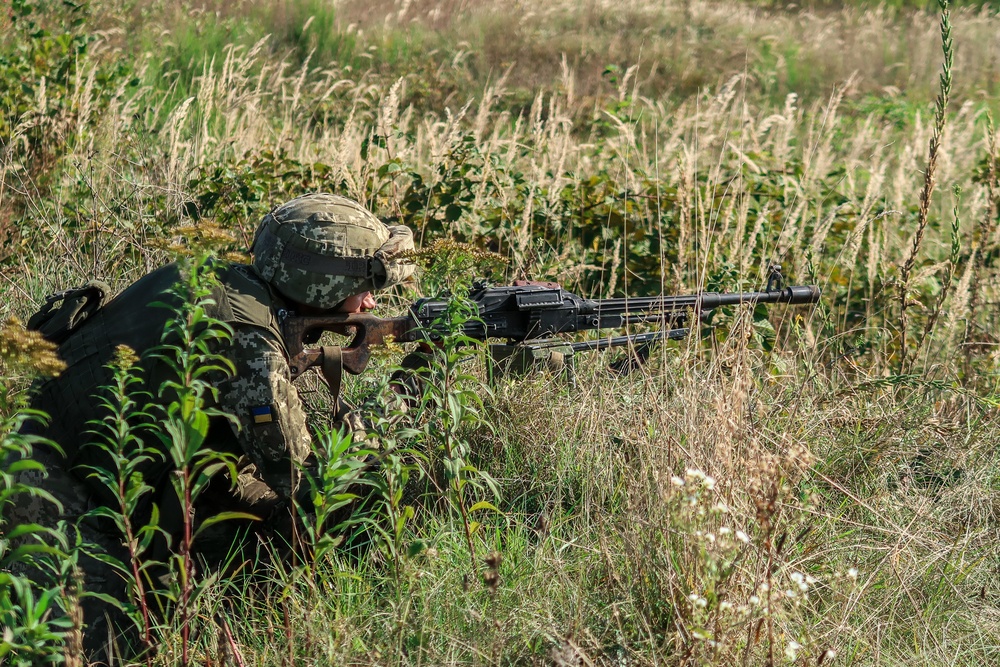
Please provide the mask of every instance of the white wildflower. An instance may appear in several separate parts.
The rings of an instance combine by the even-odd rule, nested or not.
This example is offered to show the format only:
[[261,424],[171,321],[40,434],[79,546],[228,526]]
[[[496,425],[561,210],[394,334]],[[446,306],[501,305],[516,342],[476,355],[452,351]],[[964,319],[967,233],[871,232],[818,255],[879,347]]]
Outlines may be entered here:
[[803,647],[800,644],[793,640],[792,639],[786,647],[784,652],[786,657],[793,662],[796,659],[798,651]]

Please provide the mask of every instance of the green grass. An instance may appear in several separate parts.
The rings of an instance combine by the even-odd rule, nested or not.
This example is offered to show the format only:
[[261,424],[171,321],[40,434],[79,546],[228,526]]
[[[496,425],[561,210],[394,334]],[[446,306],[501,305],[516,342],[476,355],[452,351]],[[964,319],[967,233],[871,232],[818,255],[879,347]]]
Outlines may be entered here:
[[[541,11],[518,15],[502,3],[469,3],[441,8],[429,2],[409,3],[407,12],[386,1],[353,6],[302,0],[279,5],[246,1],[237,9],[225,3],[210,3],[200,8],[180,8],[148,0],[140,22],[102,13],[104,23],[126,32],[126,49],[135,54],[151,53],[147,79],[153,86],[173,86],[173,104],[187,98],[192,80],[201,75],[205,62],[222,62],[229,44],[248,48],[268,35],[266,50],[273,59],[285,59],[294,70],[309,57],[310,67],[346,70],[352,79],[359,72],[383,87],[405,77],[412,89],[404,100],[422,111],[463,104],[505,74],[512,102],[535,91],[560,80],[564,57],[574,74],[576,92],[589,103],[614,92],[616,87],[604,73],[608,66],[638,69],[632,83],[644,97],[685,97],[720,84],[736,73],[749,72],[755,84],[747,93],[779,105],[791,91],[808,100],[826,97],[832,85],[859,73],[853,84],[858,93],[881,94],[888,86],[917,101],[932,93],[932,86],[934,14],[896,10],[875,14],[848,4],[810,15],[734,2],[731,12],[712,4],[669,6],[635,3],[615,12],[595,1],[578,10],[575,3],[556,3]],[[979,98],[982,90],[995,97],[998,78],[994,58],[971,54],[956,90],[959,99]],[[966,28],[965,43],[992,43],[983,14]]]

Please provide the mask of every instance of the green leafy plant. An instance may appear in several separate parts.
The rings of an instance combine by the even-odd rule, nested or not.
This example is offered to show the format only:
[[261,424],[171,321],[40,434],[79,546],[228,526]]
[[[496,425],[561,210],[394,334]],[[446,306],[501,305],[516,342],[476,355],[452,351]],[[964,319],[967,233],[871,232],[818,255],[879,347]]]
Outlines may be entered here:
[[310,565],[315,572],[321,561],[365,523],[364,519],[344,511],[349,508],[354,507],[369,489],[372,483],[363,473],[369,469],[377,454],[375,450],[366,448],[363,443],[355,443],[351,434],[345,430],[322,430],[313,440],[315,456],[303,469],[305,481],[309,484],[311,506],[304,508],[300,504],[297,508],[304,529]]
[[[59,504],[49,492],[25,482],[28,473],[45,475],[45,467],[31,457],[35,448],[54,444],[35,435],[22,432],[29,424],[47,419],[46,415],[32,410],[22,384],[27,379],[58,374],[65,367],[55,354],[55,348],[36,332],[28,331],[14,318],[0,327],[0,627],[5,628],[0,638],[0,661],[19,667],[63,663],[65,643],[75,623],[68,612],[78,601],[59,576],[71,564],[69,539],[62,526],[46,526],[14,520],[27,518],[21,513],[10,516],[12,506],[31,498],[33,502]],[[25,570],[37,573],[49,572],[56,575],[55,579],[24,574]]]
[[[421,420],[419,439],[426,451],[432,471],[441,466],[441,476],[433,475],[431,480],[448,501],[449,507],[458,514],[469,553],[471,570],[475,573],[479,570],[474,537],[480,526],[473,514],[485,510],[500,512],[491,501],[499,497],[499,488],[495,480],[486,472],[475,467],[471,458],[471,445],[465,433],[474,426],[489,427],[483,416],[483,397],[490,391],[477,377],[465,370],[465,364],[481,356],[481,342],[464,334],[464,325],[478,314],[475,305],[459,297],[448,299],[448,306],[431,327],[432,343],[425,348],[423,365],[414,371],[420,390],[414,407],[416,418]],[[485,494],[489,499],[474,500]]]
[[[107,105],[114,96],[119,82],[129,75],[129,63],[121,59],[100,63],[88,60],[88,53],[97,38],[86,24],[90,11],[89,2],[39,2],[35,0],[12,0],[8,8],[12,34],[0,49],[0,138],[0,149],[12,150],[16,146],[23,149],[25,176],[33,176],[50,167],[55,160],[73,147],[74,133],[67,131],[71,124]],[[94,66],[95,85],[84,91],[77,88],[83,79],[83,68]]]
[[[231,479],[238,479],[234,454],[212,450],[207,442],[210,420],[214,418],[233,419],[232,415],[211,406],[218,395],[212,381],[231,374],[234,370],[231,362],[217,351],[217,344],[230,340],[232,333],[227,325],[210,317],[206,307],[212,303],[212,288],[216,283],[213,260],[197,257],[187,268],[184,281],[174,288],[174,295],[181,298],[182,308],[165,326],[162,345],[149,354],[170,369],[172,378],[160,385],[158,398],[166,404],[156,416],[161,428],[156,433],[174,472],[169,479],[175,493],[181,515],[179,541],[173,548],[171,563],[176,579],[169,594],[176,605],[174,620],[181,630],[181,664],[186,666],[191,661],[189,656],[193,602],[200,589],[196,583],[192,547],[198,533],[221,521],[233,519],[254,518],[242,513],[224,512],[200,521],[196,529],[193,510],[195,502],[215,474],[228,470]],[[173,308],[169,304],[159,303],[160,307]]]
[[151,545],[160,533],[158,509],[154,504],[148,521],[137,522],[140,508],[149,501],[155,489],[144,479],[143,471],[163,460],[163,452],[146,444],[152,437],[153,422],[149,404],[150,394],[138,390],[142,383],[136,364],[138,359],[130,348],[122,346],[117,349],[112,366],[114,383],[99,395],[105,416],[94,424],[91,433],[94,438],[87,446],[101,448],[105,454],[106,466],[90,466],[85,471],[90,479],[103,485],[118,502],[118,507],[97,505],[82,518],[110,520],[122,536],[128,557],[128,562],[120,562],[108,553],[101,556],[107,562],[113,562],[129,583],[131,605],[120,602],[123,609],[127,609],[140,632],[140,650],[145,655],[147,665],[151,664],[155,621],[148,596],[152,572],[162,565],[148,558]]
[[187,184],[192,197],[183,207],[184,215],[194,220],[212,217],[221,228],[240,231],[240,249],[248,247],[255,225],[275,204],[305,193],[317,191],[338,192],[344,190],[344,183],[334,179],[334,168],[322,162],[307,163],[290,156],[286,150],[265,148],[257,151],[248,151],[241,158],[202,163]]
[[392,383],[386,377],[370,395],[363,408],[371,415],[369,437],[379,446],[377,471],[368,478],[375,499],[373,516],[365,522],[366,528],[376,537],[378,549],[390,565],[397,609],[404,595],[403,586],[407,558],[414,556],[423,548],[423,543],[409,542],[410,524],[416,513],[412,498],[408,496],[410,483],[423,478],[426,473],[427,454],[420,448],[420,431],[412,427],[411,416],[406,400],[399,397],[418,387],[412,382],[411,370],[405,370],[406,384]]

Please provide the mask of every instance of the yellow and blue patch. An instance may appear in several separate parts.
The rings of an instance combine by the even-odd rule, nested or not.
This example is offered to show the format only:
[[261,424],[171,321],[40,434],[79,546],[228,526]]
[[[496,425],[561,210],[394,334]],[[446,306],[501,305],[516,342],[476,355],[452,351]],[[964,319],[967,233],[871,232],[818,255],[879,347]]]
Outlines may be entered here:
[[270,423],[274,421],[274,412],[271,406],[268,405],[251,408],[251,415],[254,423],[257,424]]

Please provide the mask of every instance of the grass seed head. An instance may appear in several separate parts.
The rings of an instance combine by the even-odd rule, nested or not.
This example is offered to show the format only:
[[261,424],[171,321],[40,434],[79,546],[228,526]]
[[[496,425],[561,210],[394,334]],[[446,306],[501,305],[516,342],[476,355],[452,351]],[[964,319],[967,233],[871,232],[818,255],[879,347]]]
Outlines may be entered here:
[[494,551],[489,554],[485,557],[485,562],[488,567],[493,570],[497,570],[502,562],[502,554],[498,551]]
[[488,570],[483,573],[483,581],[491,595],[495,595],[497,592],[500,580],[499,574],[494,570]]

